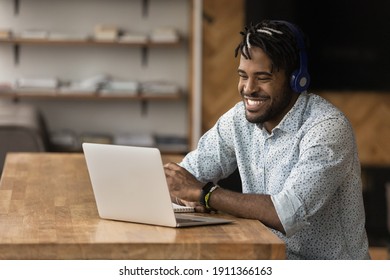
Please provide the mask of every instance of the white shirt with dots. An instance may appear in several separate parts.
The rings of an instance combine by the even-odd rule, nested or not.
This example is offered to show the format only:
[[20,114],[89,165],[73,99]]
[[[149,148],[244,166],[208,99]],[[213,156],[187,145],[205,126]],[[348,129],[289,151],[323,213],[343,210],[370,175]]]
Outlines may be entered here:
[[286,254],[288,259],[369,259],[368,243],[365,227],[365,218],[360,171],[360,165],[353,130],[348,120],[338,109],[322,98],[314,94],[302,93],[292,108],[270,134],[259,124],[254,124],[246,121],[243,102],[239,102],[219,119],[215,126],[202,136],[196,149],[187,155],[181,164],[199,180],[203,182],[217,181],[228,176],[238,167],[241,176],[243,193],[270,194],[273,202],[286,234],[273,230],[286,244]]

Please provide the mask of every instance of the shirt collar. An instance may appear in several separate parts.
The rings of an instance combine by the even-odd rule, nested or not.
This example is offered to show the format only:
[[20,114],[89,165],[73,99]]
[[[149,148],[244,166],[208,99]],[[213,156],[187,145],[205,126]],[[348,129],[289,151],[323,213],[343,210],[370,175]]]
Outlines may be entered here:
[[279,124],[274,128],[272,132],[279,130],[284,131],[290,133],[294,133],[298,131],[302,124],[302,120],[306,106],[308,96],[308,92],[302,92],[299,96],[292,108],[291,108],[283,118]]

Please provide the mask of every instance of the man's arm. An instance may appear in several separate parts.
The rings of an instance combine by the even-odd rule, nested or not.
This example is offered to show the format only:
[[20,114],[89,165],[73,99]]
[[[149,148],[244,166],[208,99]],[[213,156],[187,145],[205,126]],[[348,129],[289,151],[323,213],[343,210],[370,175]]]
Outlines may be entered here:
[[209,202],[210,207],[229,214],[239,217],[259,220],[264,224],[269,227],[284,233],[284,229],[281,223],[271,199],[270,195],[254,194],[247,194],[239,193],[221,188],[219,188],[212,192]]
[[[229,214],[239,217],[259,220],[260,221],[267,226],[284,233],[284,229],[277,214],[270,196],[268,195],[254,194],[243,194],[219,188],[212,192],[209,202],[210,207]],[[199,181],[190,173],[185,169],[174,163],[169,163],[164,166],[168,184],[170,191],[172,197],[177,197],[183,200],[193,202],[199,202],[201,197],[202,189],[205,183]]]

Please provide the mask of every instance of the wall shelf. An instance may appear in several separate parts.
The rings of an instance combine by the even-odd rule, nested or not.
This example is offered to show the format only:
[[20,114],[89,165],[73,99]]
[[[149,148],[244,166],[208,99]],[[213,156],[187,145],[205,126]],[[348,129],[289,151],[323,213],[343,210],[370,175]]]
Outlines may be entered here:
[[21,45],[62,46],[84,46],[88,47],[92,46],[129,47],[137,47],[141,48],[142,52],[142,63],[144,66],[147,65],[148,57],[148,52],[149,48],[157,48],[161,47],[168,48],[173,48],[180,47],[183,41],[182,37],[179,41],[165,42],[161,42],[147,41],[142,43],[140,42],[129,42],[118,40],[96,40],[92,38],[88,38],[84,40],[66,39],[36,39],[17,37],[13,37],[9,38],[0,38],[0,44],[8,44],[13,45],[14,49],[14,61],[15,65],[18,65],[20,60],[20,47]]
[[12,91],[8,92],[0,92],[0,98],[11,98],[15,100],[24,98],[45,99],[77,99],[100,100],[130,100],[153,101],[165,101],[180,100],[184,98],[183,93],[163,94],[163,95],[144,93],[146,94],[135,94],[137,95],[129,94],[130,95],[122,94],[115,94],[85,93],[81,93],[76,92],[72,93],[50,92],[43,92],[33,91],[19,92]]
[[160,42],[148,41],[144,43],[132,42],[128,42],[117,40],[96,40],[92,38],[83,40],[61,39],[62,40],[52,39],[34,39],[18,37],[13,37],[11,38],[1,38],[0,43],[13,44],[27,44],[50,45],[69,45],[69,46],[73,45],[77,46],[80,45],[89,46],[94,45],[121,46],[144,47],[177,47],[181,45],[182,40],[171,42]]
[[[3,25],[9,27],[0,39],[0,54],[7,58],[1,61],[4,77],[0,86],[0,102],[7,101],[33,104],[45,115],[51,135],[67,129],[79,134],[90,131],[106,134],[116,134],[126,132],[143,132],[158,135],[166,135],[191,139],[192,129],[190,111],[192,96],[191,84],[192,50],[190,43],[192,39],[191,27],[192,1],[167,0],[165,4],[159,1],[142,0],[130,1],[63,3],[64,7],[50,5],[51,1],[40,1],[39,5],[17,0],[11,0],[9,15],[5,19]],[[58,79],[57,87],[39,88],[32,82],[31,88],[27,88],[27,84],[20,83],[20,79],[53,79]],[[101,75],[106,75],[110,79],[102,90],[94,91]],[[131,85],[132,80],[140,83],[139,88]],[[84,92],[84,88],[89,89],[93,92]],[[122,81],[130,84],[114,83]],[[100,114],[99,110],[104,110],[105,114]],[[114,92],[105,92],[107,88]],[[158,81],[163,84],[158,88]],[[103,40],[110,37],[114,40]],[[128,88],[129,92],[121,91]],[[93,86],[83,86],[89,83]]]
[[[149,0],[142,0],[142,11],[143,17],[147,17],[148,16],[149,6]],[[14,15],[19,15],[20,7],[20,0],[13,0],[14,2]]]

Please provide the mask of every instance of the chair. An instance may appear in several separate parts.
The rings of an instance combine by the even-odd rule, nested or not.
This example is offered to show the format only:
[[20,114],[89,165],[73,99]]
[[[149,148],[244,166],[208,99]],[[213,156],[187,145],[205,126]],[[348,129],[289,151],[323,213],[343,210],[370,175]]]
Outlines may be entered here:
[[43,152],[48,150],[49,145],[45,124],[42,116],[37,109],[29,105],[17,103],[13,103],[9,104],[0,104],[0,171],[2,171],[6,154],[9,152]]

